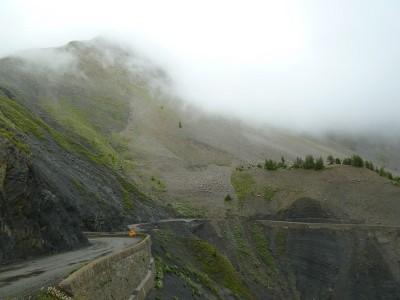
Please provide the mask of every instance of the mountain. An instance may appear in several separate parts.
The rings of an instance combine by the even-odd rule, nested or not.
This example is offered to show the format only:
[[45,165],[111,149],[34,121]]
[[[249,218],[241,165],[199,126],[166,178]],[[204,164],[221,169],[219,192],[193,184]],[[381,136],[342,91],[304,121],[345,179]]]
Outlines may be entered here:
[[[23,53],[23,57],[12,57],[1,60],[0,130],[5,149],[9,149],[11,143],[17,156],[23,156],[27,166],[48,186],[58,206],[66,212],[64,218],[76,220],[74,226],[82,230],[108,231],[126,229],[126,225],[144,220],[153,220],[161,218],[163,209],[134,186],[121,176],[124,157],[117,150],[124,147],[124,138],[113,133],[123,129],[129,116],[129,101],[113,91],[105,84],[100,84],[103,90],[99,90],[89,78],[83,79],[86,75],[74,69],[66,70],[60,61],[77,50],[72,44],[64,48],[54,50],[50,49]],[[29,206],[31,194],[38,194],[34,201],[46,201],[46,195],[34,189],[25,195],[26,186],[32,187],[33,183],[26,182],[3,191],[4,207],[11,210],[3,210],[2,225],[2,241],[3,259],[16,259],[24,257],[21,253],[30,254],[28,242],[14,243],[12,239],[27,241],[26,237],[33,229],[45,227],[42,222],[33,218],[27,218],[22,231],[12,225],[9,215],[17,209],[14,194],[19,192],[22,207]],[[13,173],[16,157],[9,154],[10,150],[4,150],[3,173],[4,184],[13,185],[17,182]],[[56,249],[68,249],[86,242],[80,232],[75,229],[75,234],[65,235],[66,241],[57,245]],[[45,244],[53,239],[44,232],[39,230],[36,234],[39,244]],[[87,74],[98,72],[89,60]],[[25,250],[8,253],[6,249],[22,246]],[[71,231],[70,225],[66,223],[64,230]],[[52,249],[44,247],[42,251],[47,252]],[[43,214],[39,205],[37,214]],[[57,69],[50,69],[53,64],[57,65]],[[57,235],[63,235],[62,229]],[[48,66],[42,59],[47,59]],[[112,95],[117,101],[113,103]]]
[[[368,297],[375,294],[382,288],[383,295],[400,295],[399,267],[389,268],[390,262],[399,258],[399,253],[388,246],[398,244],[398,238],[385,227],[380,235],[368,225],[399,226],[400,190],[396,182],[365,168],[341,165],[326,166],[325,170],[283,169],[268,171],[262,168],[267,158],[288,165],[309,154],[326,159],[329,154],[341,159],[357,154],[398,176],[400,141],[392,137],[335,133],[317,136],[296,133],[268,126],[255,126],[239,120],[206,113],[174,95],[173,82],[168,73],[130,49],[99,38],[89,41],[74,41],[60,48],[28,50],[0,59],[0,262],[5,263],[35,255],[79,247],[87,242],[80,231],[110,231],[125,230],[129,224],[152,222],[143,228],[152,234],[153,250],[158,269],[165,273],[164,281],[156,279],[165,286],[156,290],[150,298],[186,297],[236,298],[323,298],[336,297],[357,298],[343,282],[349,277],[356,291],[367,291]],[[187,224],[178,222],[154,223],[159,220],[177,217],[206,219]],[[324,223],[320,229],[292,228],[291,222]],[[338,230],[333,224],[365,224],[354,229]],[[375,287],[369,283],[374,278],[369,271],[384,275]],[[304,254],[316,255],[315,259],[305,260]],[[376,263],[389,269],[376,271]],[[353,264],[354,268],[343,269],[346,264]],[[277,223],[263,223],[259,220],[271,220]],[[361,281],[357,281],[360,272],[364,272]],[[358,257],[366,251],[370,256]]]

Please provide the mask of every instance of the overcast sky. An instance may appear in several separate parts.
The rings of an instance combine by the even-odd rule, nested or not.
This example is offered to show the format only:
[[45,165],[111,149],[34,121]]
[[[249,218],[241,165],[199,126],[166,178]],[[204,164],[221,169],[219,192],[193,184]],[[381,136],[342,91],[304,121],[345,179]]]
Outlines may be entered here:
[[207,110],[237,115],[245,119],[299,129],[373,129],[390,128],[399,134],[400,128],[400,0],[346,0],[324,1],[319,0],[233,1],[192,1],[160,0],[124,1],[120,0],[106,1],[69,0],[65,1],[38,0],[34,1],[12,0],[0,0],[0,57],[18,50],[29,48],[61,46],[72,40],[90,39],[100,35],[117,38],[125,41],[146,54],[149,58],[162,65],[171,75],[180,94],[187,100],[198,104]]

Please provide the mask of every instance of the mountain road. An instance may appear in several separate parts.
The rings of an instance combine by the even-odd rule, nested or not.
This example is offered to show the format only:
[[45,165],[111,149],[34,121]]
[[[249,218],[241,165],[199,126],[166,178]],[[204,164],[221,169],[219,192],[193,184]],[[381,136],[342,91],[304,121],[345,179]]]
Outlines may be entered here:
[[89,238],[90,246],[73,251],[65,252],[49,256],[34,259],[0,267],[0,299],[22,299],[38,291],[43,287],[52,286],[88,262],[106,255],[116,252],[140,242],[141,238],[117,237],[97,237],[95,238]]

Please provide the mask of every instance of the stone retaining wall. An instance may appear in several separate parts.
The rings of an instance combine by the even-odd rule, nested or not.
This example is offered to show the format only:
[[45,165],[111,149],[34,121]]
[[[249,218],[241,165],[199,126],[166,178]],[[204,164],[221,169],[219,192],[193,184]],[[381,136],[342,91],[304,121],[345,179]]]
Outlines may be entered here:
[[[119,252],[98,259],[81,268],[59,283],[58,288],[75,299],[82,299],[89,300],[94,299],[98,300],[103,299],[127,299],[133,294],[145,294],[153,287],[154,277],[154,272],[149,272],[149,266],[151,266],[151,237],[146,235],[143,240],[136,244]],[[137,291],[141,284],[146,291]]]

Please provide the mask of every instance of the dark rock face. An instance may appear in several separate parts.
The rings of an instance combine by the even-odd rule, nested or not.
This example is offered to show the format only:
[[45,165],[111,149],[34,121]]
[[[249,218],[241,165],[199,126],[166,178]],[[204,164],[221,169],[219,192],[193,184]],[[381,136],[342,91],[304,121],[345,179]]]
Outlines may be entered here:
[[325,223],[329,222],[332,223],[338,223],[339,219],[329,210],[329,208],[323,206],[321,202],[315,199],[304,197],[295,201],[291,206],[289,210],[287,210],[280,214],[280,218],[287,221],[301,222],[320,223],[318,222]]
[[288,281],[294,290],[293,294],[297,294],[300,299],[400,299],[399,265],[390,265],[390,257],[399,257],[390,253],[391,246],[386,249],[378,242],[384,234],[386,242],[394,245],[398,243],[398,233],[392,230],[387,232],[355,229],[347,230],[335,230],[326,228],[318,229],[287,229],[285,235],[285,254],[280,258],[282,271],[286,274]]
[[48,151],[42,148],[42,144],[31,144],[31,149],[36,155],[32,162],[34,168],[37,172],[52,188],[56,193],[63,196],[67,210],[76,211],[79,227],[85,231],[115,231],[128,230],[127,225],[137,223],[152,221],[163,218],[163,209],[157,204],[136,190],[129,191],[129,199],[132,203],[132,210],[128,211],[125,206],[123,199],[121,179],[116,173],[106,167],[95,164],[86,159],[72,154],[66,151],[55,143],[51,145],[53,151]]
[[86,238],[82,235],[78,223],[76,208],[66,203],[62,197],[54,191],[45,179],[41,177],[33,165],[31,159],[4,139],[0,139],[0,263],[5,263],[35,255],[75,248],[86,243]]

